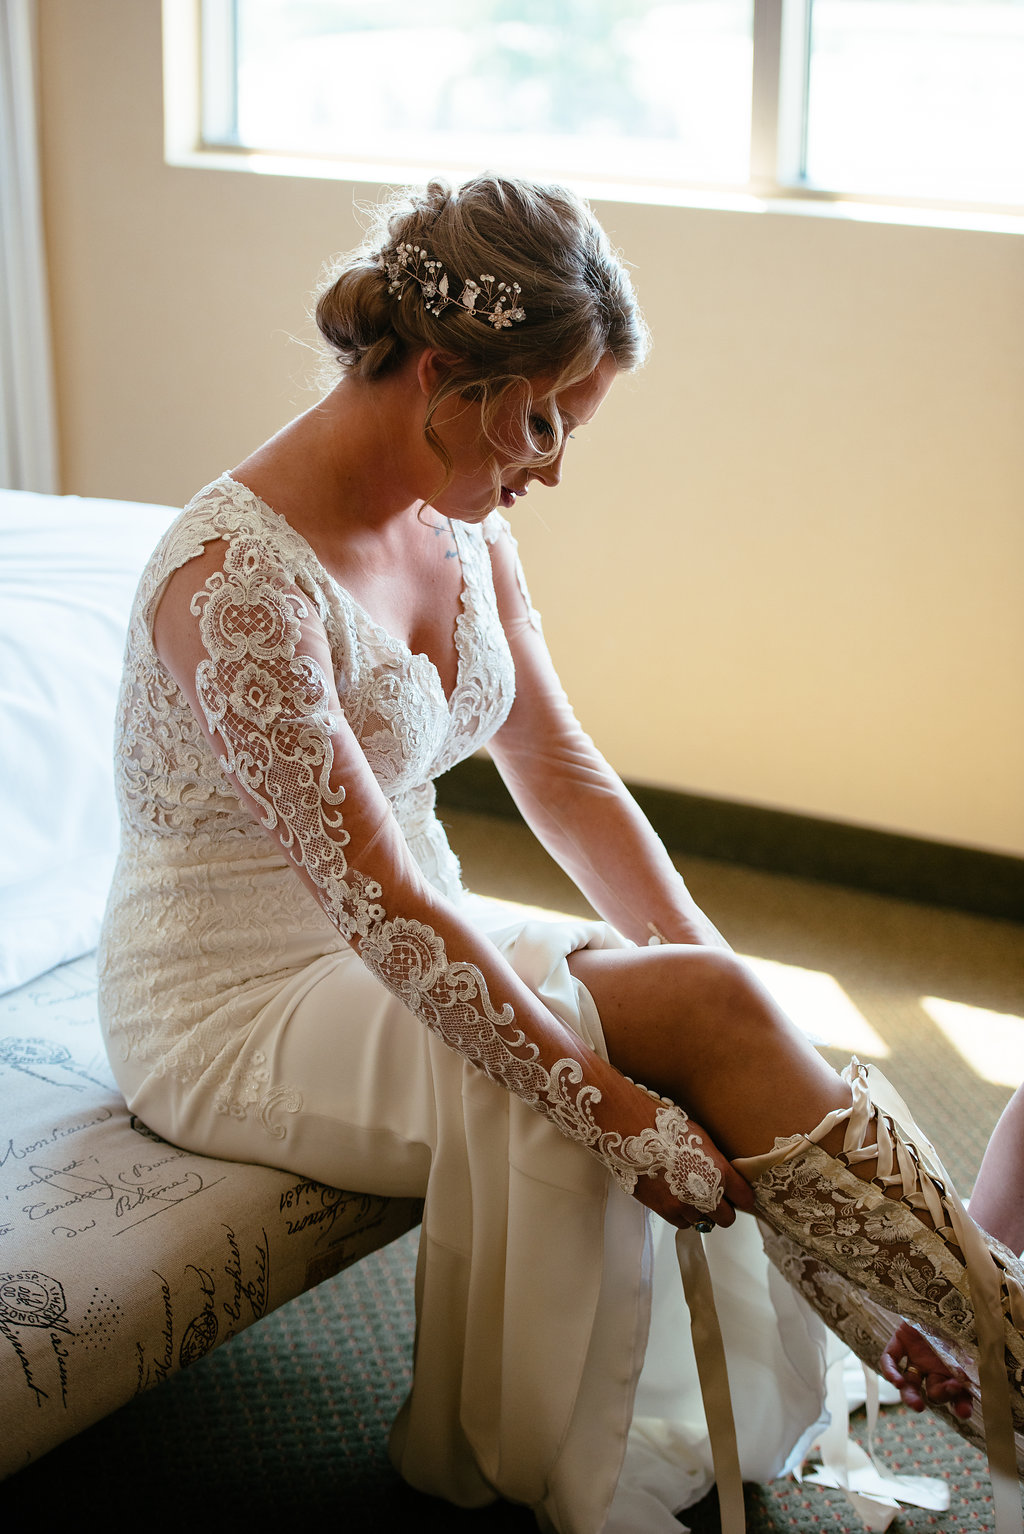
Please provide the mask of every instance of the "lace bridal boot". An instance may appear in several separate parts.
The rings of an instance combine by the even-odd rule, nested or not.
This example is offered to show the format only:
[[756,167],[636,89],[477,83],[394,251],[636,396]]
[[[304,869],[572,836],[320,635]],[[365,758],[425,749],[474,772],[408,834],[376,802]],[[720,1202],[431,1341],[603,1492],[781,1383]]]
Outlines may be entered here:
[[[852,1108],[831,1113],[809,1134],[780,1139],[766,1155],[737,1159],[735,1165],[752,1183],[768,1257],[860,1358],[874,1368],[899,1316],[914,1323],[980,1387],[983,1425],[973,1418],[964,1423],[945,1410],[945,1417],[974,1443],[987,1442],[999,1532],[1022,1529],[1018,1472],[1024,1475],[1024,1264],[970,1221],[931,1146],[884,1078],[853,1061],[843,1075],[853,1094]],[[844,1148],[835,1156],[823,1150],[819,1142],[845,1120]]]

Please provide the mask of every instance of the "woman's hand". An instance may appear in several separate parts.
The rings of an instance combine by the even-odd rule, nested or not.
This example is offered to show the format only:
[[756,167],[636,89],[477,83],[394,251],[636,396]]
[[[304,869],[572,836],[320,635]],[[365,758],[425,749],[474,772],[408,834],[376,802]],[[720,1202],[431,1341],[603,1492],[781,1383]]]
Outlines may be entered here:
[[883,1377],[898,1388],[903,1402],[916,1412],[922,1412],[927,1405],[946,1404],[959,1419],[966,1420],[972,1415],[973,1397],[969,1382],[964,1374],[941,1357],[924,1337],[909,1323],[901,1322],[883,1351],[880,1360],[880,1371]]
[[649,923],[649,944],[660,945],[672,942],[688,946],[707,946],[732,951],[724,937],[700,908],[693,904],[692,909],[684,916],[678,917],[671,925],[672,936],[668,938],[654,923]]
[[734,1223],[737,1209],[753,1213],[754,1195],[750,1186],[712,1142],[706,1132],[691,1120],[689,1124],[689,1132],[699,1137],[702,1151],[714,1164],[722,1179],[723,1191],[721,1200],[713,1212],[706,1212],[679,1200],[669,1187],[665,1177],[640,1176],[634,1191],[636,1199],[676,1227],[705,1226],[710,1222],[717,1226],[728,1227]]
[[[605,1111],[614,1104],[619,1135],[634,1136],[656,1127],[660,1133],[660,1152],[653,1173],[640,1171],[632,1196],[676,1227],[715,1225],[726,1227],[734,1223],[737,1209],[753,1212],[754,1192],[700,1125],[689,1119],[682,1110],[650,1095],[645,1089],[612,1071],[614,1085],[605,1102]],[[722,1192],[715,1209],[709,1211],[706,1195],[718,1185]],[[678,1189],[689,1188],[696,1194],[705,1194],[697,1203],[689,1203]],[[604,1112],[599,1116],[607,1123]]]

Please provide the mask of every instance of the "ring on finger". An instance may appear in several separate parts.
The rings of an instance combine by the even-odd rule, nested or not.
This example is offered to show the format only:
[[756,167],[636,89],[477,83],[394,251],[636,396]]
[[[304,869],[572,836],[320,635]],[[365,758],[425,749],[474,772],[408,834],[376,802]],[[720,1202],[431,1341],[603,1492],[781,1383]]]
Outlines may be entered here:
[[693,1228],[702,1235],[706,1235],[714,1230],[715,1226],[714,1221],[704,1219],[695,1222]]

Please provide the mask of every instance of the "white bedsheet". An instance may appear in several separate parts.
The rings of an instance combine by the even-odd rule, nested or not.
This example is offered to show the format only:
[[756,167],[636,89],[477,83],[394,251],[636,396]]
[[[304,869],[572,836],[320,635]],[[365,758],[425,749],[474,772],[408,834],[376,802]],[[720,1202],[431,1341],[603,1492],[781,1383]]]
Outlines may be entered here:
[[155,542],[176,512],[165,506],[0,490],[0,994],[95,946],[119,837],[111,779],[113,720],[129,610],[141,570]]

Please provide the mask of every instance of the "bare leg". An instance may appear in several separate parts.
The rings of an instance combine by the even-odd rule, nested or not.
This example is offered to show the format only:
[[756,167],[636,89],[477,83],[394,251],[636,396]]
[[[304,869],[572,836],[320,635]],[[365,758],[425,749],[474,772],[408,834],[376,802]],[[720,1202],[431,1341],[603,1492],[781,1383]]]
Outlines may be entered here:
[[772,1146],[776,1136],[806,1132],[834,1109],[850,1107],[850,1089],[796,1030],[750,970],[731,954],[708,948],[671,945],[634,950],[582,950],[570,956],[568,966],[594,996],[612,1062],[625,1074],[673,1098],[707,1129],[728,1157],[758,1154]]
[[1024,1252],[1024,1086],[1017,1089],[1001,1116],[989,1141],[970,1201],[970,1213],[977,1223],[1016,1253]]

